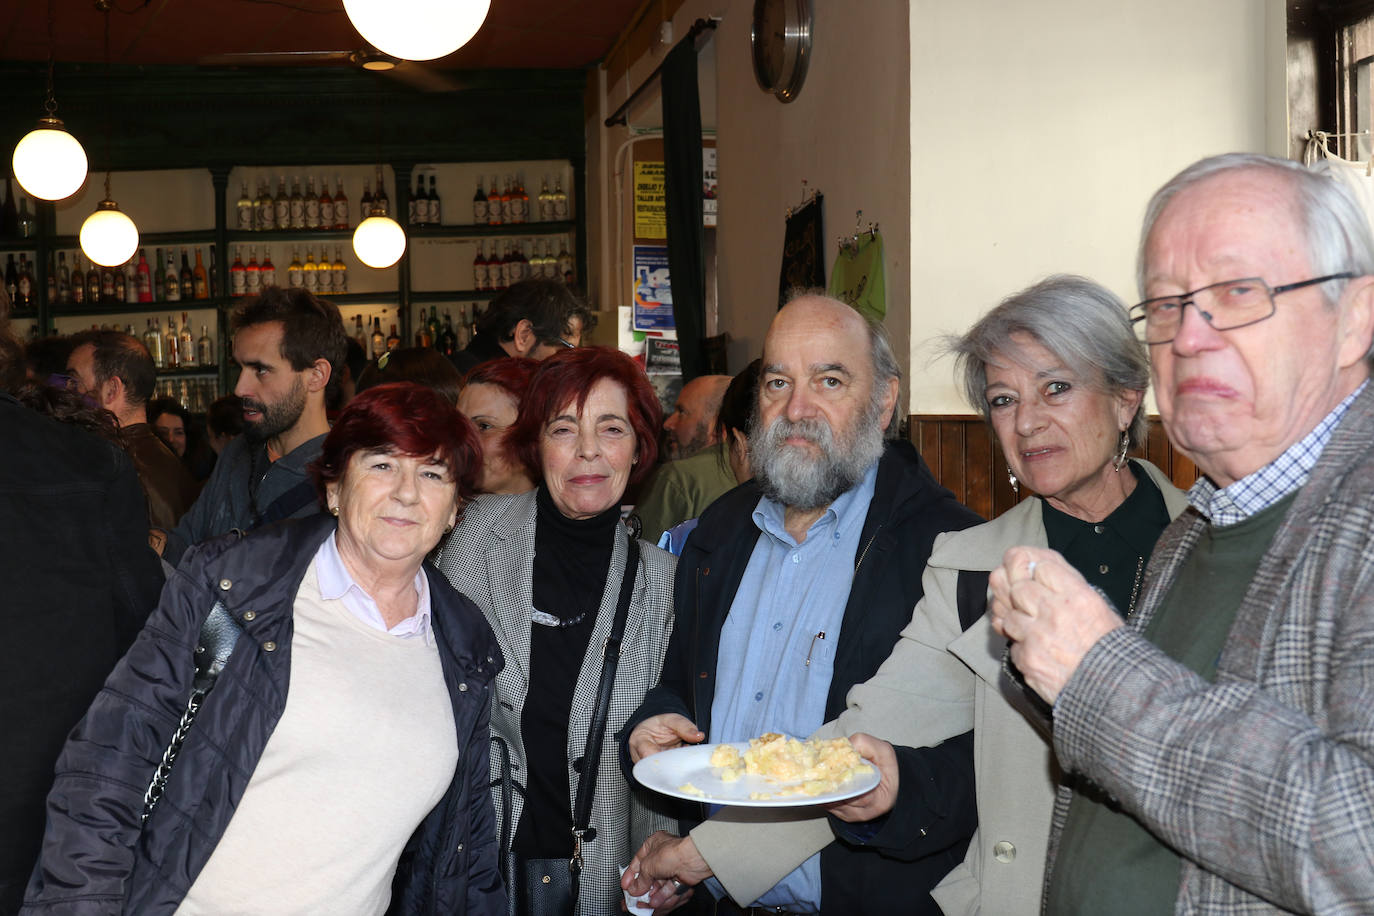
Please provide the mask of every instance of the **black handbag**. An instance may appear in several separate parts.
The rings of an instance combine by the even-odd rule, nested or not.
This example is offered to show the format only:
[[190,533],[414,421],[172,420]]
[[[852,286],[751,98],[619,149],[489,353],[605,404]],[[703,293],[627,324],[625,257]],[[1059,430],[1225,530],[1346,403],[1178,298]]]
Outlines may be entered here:
[[504,814],[501,840],[502,862],[506,872],[510,913],[525,916],[573,916],[578,901],[583,845],[596,839],[596,831],[590,824],[593,801],[607,719],[639,558],[639,542],[630,537],[627,559],[612,627],[603,650],[603,665],[587,739],[573,813],[574,852],[568,860],[560,857],[517,860],[511,849],[514,834],[512,797],[519,788],[511,778],[509,751],[504,741],[496,736],[492,740],[501,772],[499,786]]
[[146,824],[161,798],[177,755],[200,708],[229,659],[242,629],[239,623],[226,609],[222,601],[216,601],[200,630],[195,651],[195,672],[192,691],[187,706],[153,775],[145,794],[141,823]]

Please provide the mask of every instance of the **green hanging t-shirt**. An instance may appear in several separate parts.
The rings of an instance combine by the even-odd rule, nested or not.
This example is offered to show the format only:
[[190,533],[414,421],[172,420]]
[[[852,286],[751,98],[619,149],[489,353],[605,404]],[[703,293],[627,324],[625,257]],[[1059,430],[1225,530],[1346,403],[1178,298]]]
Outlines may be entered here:
[[833,266],[828,293],[833,297],[848,303],[862,314],[880,322],[886,317],[885,281],[882,236],[876,233],[860,234],[856,245],[842,247]]

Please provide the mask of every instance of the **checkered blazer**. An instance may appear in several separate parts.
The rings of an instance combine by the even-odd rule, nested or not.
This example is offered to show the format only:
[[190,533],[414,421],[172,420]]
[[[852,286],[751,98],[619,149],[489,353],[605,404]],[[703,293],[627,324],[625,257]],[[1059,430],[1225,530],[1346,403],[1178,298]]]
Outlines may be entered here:
[[[1091,649],[1055,705],[1054,746],[1064,768],[1092,778],[1161,839],[1185,857],[1175,912],[1216,914],[1293,913],[1374,914],[1374,391],[1373,384],[1354,401],[1267,549],[1222,650],[1216,681],[1210,684],[1169,658],[1139,635],[1159,607],[1207,523],[1191,507],[1165,531],[1151,559],[1138,612],[1127,627],[1110,633]],[[1061,789],[1051,841],[1051,864],[1071,794]]]
[[[611,916],[620,912],[619,866],[627,864],[645,836],[657,829],[672,829],[677,822],[650,806],[661,803],[644,790],[632,792],[618,767],[616,734],[658,680],[673,624],[673,582],[676,557],[641,541],[639,565],[607,722],[591,820],[598,837],[585,846],[579,910],[581,916]],[[521,495],[481,495],[465,508],[464,517],[442,546],[437,565],[455,587],[480,607],[496,635],[507,663],[494,689],[491,730],[509,743],[515,780],[524,783],[526,757],[519,724],[528,689],[536,511],[535,492]],[[610,633],[630,539],[623,526],[618,526],[594,631],[575,688],[567,737],[569,800],[576,799],[578,776],[570,763],[583,756],[602,665],[602,647]],[[516,793],[513,817],[518,824],[524,799]],[[500,831],[501,802],[494,792]],[[498,775],[493,757],[493,779]]]

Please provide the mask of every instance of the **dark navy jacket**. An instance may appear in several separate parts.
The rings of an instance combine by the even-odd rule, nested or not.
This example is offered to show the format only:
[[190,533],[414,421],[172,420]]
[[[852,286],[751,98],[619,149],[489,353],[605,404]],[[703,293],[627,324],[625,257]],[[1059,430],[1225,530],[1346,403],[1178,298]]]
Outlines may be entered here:
[[[172,914],[213,852],[283,711],[289,690],[294,596],[317,549],[336,526],[333,517],[320,515],[260,529],[242,538],[233,533],[192,548],[166,587],[157,609],[64,747],[47,805],[48,823],[41,856],[26,895],[25,914]],[[505,895],[498,870],[493,810],[487,785],[491,685],[503,662],[497,644],[480,611],[426,564],[442,670],[452,701],[460,757],[451,787],[408,842],[394,881],[391,912],[410,914],[496,914],[505,911]],[[191,693],[194,644],[201,622],[218,599],[244,628],[233,654],[191,728],[152,819],[140,830],[144,791]]]
[[[921,578],[936,535],[965,528],[983,521],[937,482],[912,445],[895,441],[886,447],[854,562],[854,577],[843,618],[826,705],[827,722],[844,711],[849,688],[872,677],[893,648],[923,593]],[[710,738],[720,633],[760,533],[751,516],[761,495],[756,483],[748,482],[721,497],[703,513],[679,560],[675,589],[676,619],[660,682],[620,732],[622,764],[629,773],[628,737],[640,720],[662,713],[678,713],[692,720]],[[872,849],[837,841],[821,852],[823,912],[839,914],[890,913],[940,913],[927,892],[962,859],[976,823],[971,741],[952,740],[926,757],[922,779],[939,782],[938,804],[928,813],[928,842],[917,860],[901,862]],[[683,809],[684,831],[703,819],[701,805]],[[904,789],[913,773],[905,759],[901,773]]]

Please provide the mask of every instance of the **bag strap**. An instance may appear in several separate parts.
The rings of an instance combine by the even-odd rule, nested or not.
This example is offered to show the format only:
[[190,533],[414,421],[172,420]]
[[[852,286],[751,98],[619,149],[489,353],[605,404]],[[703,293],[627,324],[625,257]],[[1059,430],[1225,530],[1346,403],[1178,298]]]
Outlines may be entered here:
[[291,517],[298,511],[319,498],[313,481],[307,480],[293,486],[284,492],[266,508],[251,527],[258,528]]
[[203,702],[230,658],[242,629],[239,623],[227,610],[222,601],[216,601],[200,630],[194,655],[195,672],[191,697],[145,792],[144,805],[141,822],[146,823],[161,798],[176,757]]
[[569,862],[570,871],[575,879],[582,870],[582,845],[596,838],[596,830],[590,827],[592,804],[599,768],[601,751],[622,642],[634,588],[640,552],[637,539],[630,537],[628,541],[626,565],[622,578],[618,602],[610,633],[603,648],[603,665],[593,713],[589,727],[573,815],[574,852]]
[[498,838],[499,870],[508,890],[507,901],[507,916],[516,916],[518,900],[516,880],[517,876],[512,838],[514,829],[513,818],[514,809],[513,805],[514,787],[509,747],[506,741],[498,735],[491,734],[490,744],[497,763],[499,779],[491,784],[493,788],[499,788],[501,803],[501,830]]

